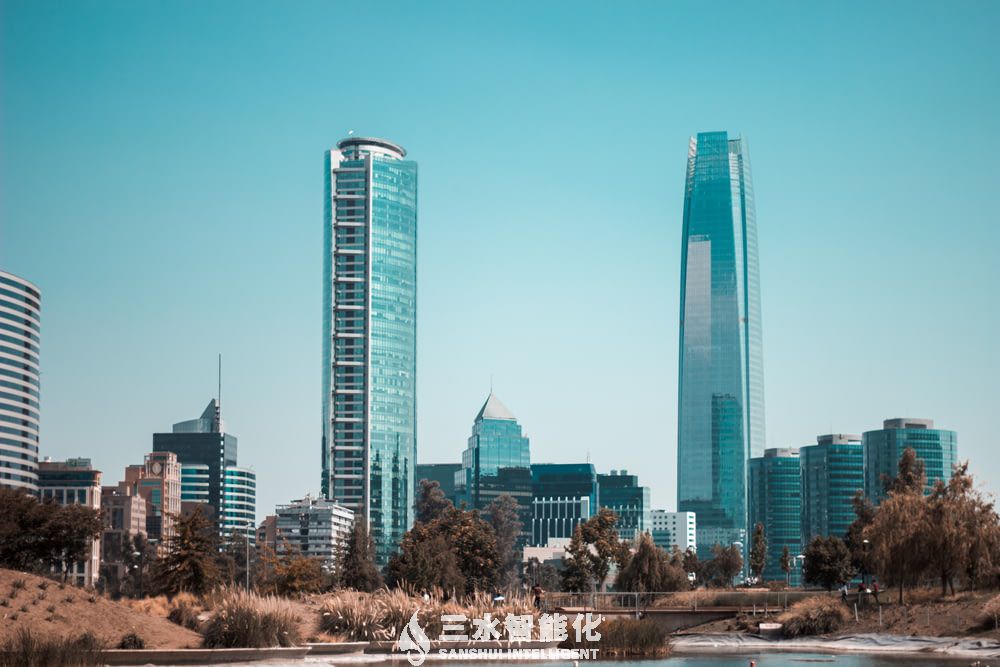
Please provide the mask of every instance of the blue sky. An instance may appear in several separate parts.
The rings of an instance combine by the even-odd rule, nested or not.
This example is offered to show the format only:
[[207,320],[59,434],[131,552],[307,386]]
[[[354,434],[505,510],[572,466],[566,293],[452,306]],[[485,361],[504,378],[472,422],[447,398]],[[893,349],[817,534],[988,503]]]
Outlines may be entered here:
[[820,433],[865,431],[894,416],[930,417],[959,432],[959,451],[990,491],[1000,488],[997,427],[999,298],[996,129],[1000,96],[1000,3],[906,3],[658,3],[3,2],[0,18],[0,265],[43,288],[43,455],[92,457],[112,484],[151,447],[151,433],[198,415],[215,391],[216,353],[224,354],[223,406],[230,430],[240,437],[240,461],[259,472],[259,513],[319,487],[322,153],[350,130],[399,141],[420,164],[418,379],[420,461],[457,461],[490,381],[530,434],[534,461],[579,461],[638,472],[660,508],[675,504],[678,289],[683,177],[689,135],[722,128],[748,137],[754,173],[760,241],[768,446],[803,446]]

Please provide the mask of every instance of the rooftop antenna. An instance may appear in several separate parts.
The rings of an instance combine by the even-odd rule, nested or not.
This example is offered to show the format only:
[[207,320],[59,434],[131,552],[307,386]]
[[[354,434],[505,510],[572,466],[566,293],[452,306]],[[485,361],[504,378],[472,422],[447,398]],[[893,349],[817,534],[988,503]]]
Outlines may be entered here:
[[216,428],[217,432],[221,432],[221,381],[222,359],[221,352],[218,355],[218,385],[217,396],[216,419]]
[[490,377],[490,394],[494,393],[493,392],[493,375],[491,372]]

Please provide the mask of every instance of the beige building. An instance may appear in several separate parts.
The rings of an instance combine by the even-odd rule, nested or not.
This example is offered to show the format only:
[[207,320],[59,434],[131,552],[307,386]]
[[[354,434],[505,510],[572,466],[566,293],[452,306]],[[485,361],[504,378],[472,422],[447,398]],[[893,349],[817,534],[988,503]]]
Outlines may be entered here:
[[[44,501],[51,500],[62,505],[82,505],[98,511],[101,506],[101,472],[92,468],[90,459],[82,458],[74,458],[59,462],[47,460],[39,462],[38,471],[39,497]],[[92,586],[96,585],[100,569],[101,538],[95,538],[91,544],[86,561],[73,564],[67,577],[68,581],[81,586]]]

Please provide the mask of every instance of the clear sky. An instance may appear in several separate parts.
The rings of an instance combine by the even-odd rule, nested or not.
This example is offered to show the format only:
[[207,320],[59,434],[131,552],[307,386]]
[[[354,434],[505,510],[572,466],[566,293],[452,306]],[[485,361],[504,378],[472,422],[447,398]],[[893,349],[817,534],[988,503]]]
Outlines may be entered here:
[[593,461],[601,470],[627,468],[652,488],[655,507],[675,506],[679,253],[685,161],[690,134],[722,129],[748,137],[754,174],[760,244],[768,446],[801,446],[828,432],[862,432],[894,416],[929,417],[959,433],[959,453],[992,491],[1000,488],[998,444],[1000,297],[997,130],[1000,95],[1000,3],[640,3],[110,2],[3,2],[0,83],[0,266],[36,282],[43,289],[43,455],[90,456],[112,484],[173,422],[197,417],[216,390],[216,354],[224,354],[223,409],[230,430],[240,438],[239,459],[259,474],[258,513],[319,487],[323,152],[350,131],[398,141],[419,164],[419,460],[457,461],[490,382],[530,435],[533,461]]

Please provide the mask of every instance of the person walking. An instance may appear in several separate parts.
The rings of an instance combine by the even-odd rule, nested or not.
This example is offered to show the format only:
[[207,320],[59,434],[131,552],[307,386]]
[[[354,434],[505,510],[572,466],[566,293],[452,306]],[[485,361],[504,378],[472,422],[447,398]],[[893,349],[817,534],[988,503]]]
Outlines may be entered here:
[[541,602],[542,596],[544,591],[537,582],[532,588],[532,592],[534,601],[534,605],[536,609],[541,609]]
[[874,599],[876,603],[880,605],[879,595],[880,589],[877,579],[873,578],[872,583],[872,587],[871,591]]
[[841,595],[841,599],[843,603],[848,604],[848,587],[846,582],[841,585],[839,590]]

